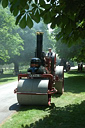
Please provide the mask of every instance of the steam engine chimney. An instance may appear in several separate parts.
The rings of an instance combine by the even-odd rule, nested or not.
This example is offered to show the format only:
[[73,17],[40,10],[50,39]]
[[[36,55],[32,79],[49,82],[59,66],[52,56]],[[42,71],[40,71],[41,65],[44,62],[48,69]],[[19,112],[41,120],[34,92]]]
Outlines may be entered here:
[[41,59],[42,53],[43,43],[42,45],[43,39],[43,32],[37,32],[37,40],[36,53],[36,57]]

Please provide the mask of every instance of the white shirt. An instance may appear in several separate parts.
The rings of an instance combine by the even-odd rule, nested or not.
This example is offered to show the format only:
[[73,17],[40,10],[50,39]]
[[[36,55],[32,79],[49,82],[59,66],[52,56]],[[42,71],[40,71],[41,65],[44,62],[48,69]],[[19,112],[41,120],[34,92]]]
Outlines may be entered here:
[[48,56],[51,57],[53,53],[51,51],[50,53],[49,51]]

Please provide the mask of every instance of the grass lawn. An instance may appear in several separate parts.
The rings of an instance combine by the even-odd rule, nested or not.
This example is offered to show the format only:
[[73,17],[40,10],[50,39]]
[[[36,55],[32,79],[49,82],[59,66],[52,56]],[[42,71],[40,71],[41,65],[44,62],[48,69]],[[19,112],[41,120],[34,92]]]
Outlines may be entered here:
[[21,106],[19,111],[12,116],[5,124],[0,127],[1,128],[37,128],[85,128],[85,72],[83,72],[81,73],[74,70],[67,73],[65,73],[64,85],[65,91],[63,95],[53,95],[52,98],[52,104],[50,107],[42,106]]
[[[4,74],[0,74],[0,85],[6,84],[14,81],[18,80],[18,75],[14,75],[13,72],[14,71],[7,70],[9,71],[4,71]],[[26,70],[23,70],[20,72],[25,73],[26,73]]]
[[0,85],[1,85],[9,83],[18,79],[18,77],[12,74],[4,74],[0,75]]

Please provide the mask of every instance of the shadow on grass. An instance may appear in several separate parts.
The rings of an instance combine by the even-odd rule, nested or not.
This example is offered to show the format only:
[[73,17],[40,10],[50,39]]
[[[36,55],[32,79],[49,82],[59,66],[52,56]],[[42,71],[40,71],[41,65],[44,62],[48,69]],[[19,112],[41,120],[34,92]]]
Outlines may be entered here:
[[17,76],[16,75],[10,74],[4,74],[0,75],[0,82],[8,82],[10,80],[15,80],[13,79]]
[[[24,125],[23,123],[21,126],[21,128],[85,128],[85,102],[84,100],[81,104],[71,105],[69,105],[63,108],[57,107],[54,105],[53,106],[49,108],[50,114],[45,116],[45,117],[40,119],[34,123],[31,123],[30,126],[27,124]],[[43,107],[39,107],[36,109],[45,109],[45,107],[41,106]],[[28,110],[31,109],[33,108],[29,108],[28,106]]]
[[69,92],[76,93],[85,92],[85,76],[70,76],[72,77],[64,78],[64,84],[65,92]]
[[0,82],[8,82],[10,80],[15,80],[13,79],[3,79],[5,80],[0,80]]
[[81,74],[79,75],[84,74],[85,74],[85,71],[79,71],[75,70],[71,70],[67,73],[70,74]]
[[33,109],[44,110],[49,107],[47,106],[41,105],[43,106],[39,105],[20,105],[17,103],[14,104],[9,107],[10,112],[11,111],[15,110],[18,111],[25,111]]
[[[45,117],[42,117],[42,118],[38,120],[36,118],[37,122],[36,120],[35,123],[31,123],[30,125],[26,124],[26,123],[21,125],[20,128],[85,128],[85,101],[84,101],[82,102],[80,103],[82,104],[76,104],[70,105],[63,107],[56,107],[53,103],[50,107],[44,106],[19,106],[18,104],[14,104],[14,105],[10,107],[10,110],[16,110],[18,111],[19,108],[19,112],[20,111],[27,111],[31,110],[35,108],[36,109],[45,111],[49,111],[49,114],[45,115]],[[16,107],[16,106],[19,107],[17,110]],[[47,108],[49,109],[46,109]],[[26,118],[27,120],[27,117]],[[29,121],[29,118],[28,119]]]
[[9,74],[2,74],[1,76],[0,74],[0,78],[4,78],[15,77],[17,75]]

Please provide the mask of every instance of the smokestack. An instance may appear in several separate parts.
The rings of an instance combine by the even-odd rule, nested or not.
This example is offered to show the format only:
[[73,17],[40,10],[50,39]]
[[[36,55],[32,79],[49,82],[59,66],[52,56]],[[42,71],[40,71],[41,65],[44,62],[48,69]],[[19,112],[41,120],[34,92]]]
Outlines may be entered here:
[[42,45],[43,39],[43,32],[37,32],[37,40],[36,53],[36,57],[41,59],[42,53],[43,43]]

